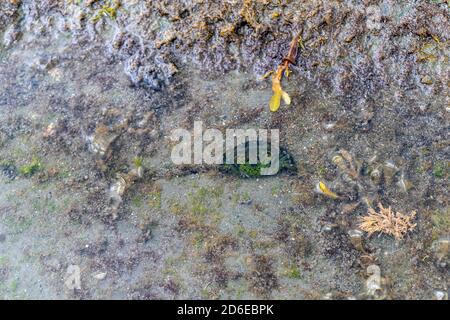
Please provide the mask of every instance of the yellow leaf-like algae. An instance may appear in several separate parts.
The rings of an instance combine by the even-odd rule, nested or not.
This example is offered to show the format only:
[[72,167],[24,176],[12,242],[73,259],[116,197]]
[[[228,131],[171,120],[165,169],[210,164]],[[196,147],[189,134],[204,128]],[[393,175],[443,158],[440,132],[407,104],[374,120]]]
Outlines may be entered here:
[[341,197],[332,191],[321,181],[320,181],[318,185],[318,189],[320,192],[321,193],[333,199],[340,199]]
[[270,100],[269,107],[270,107],[270,111],[275,112],[279,109],[281,101],[281,93],[279,92],[274,92]]
[[281,81],[283,74],[287,77],[289,76],[290,72],[288,68],[290,63],[294,64],[296,59],[299,44],[302,45],[300,33],[294,37],[291,43],[289,51],[287,55],[283,60],[272,77],[272,88],[273,94],[271,98],[269,103],[269,107],[271,112],[275,112],[279,109],[281,102],[282,98],[284,102],[288,106],[291,102],[291,97],[282,89],[281,85]]
[[291,101],[291,99],[289,95],[284,91],[282,91],[281,94],[281,96],[283,100],[286,105],[290,105]]
[[[271,112],[275,112],[279,109],[281,101],[281,97],[286,102],[285,96],[285,92],[282,90],[280,81],[281,77],[282,74],[284,70],[283,66],[280,66],[272,77],[272,88],[273,94],[270,101],[269,105]],[[290,97],[289,99],[289,104],[290,102]]]
[[113,0],[115,1],[110,1],[109,3],[102,5],[95,15],[92,19],[92,22],[95,23],[99,21],[102,17],[107,17],[113,20],[115,19],[117,15],[117,11],[121,6],[121,4],[119,0]]
[[275,72],[272,70],[267,72],[259,79],[262,80],[263,80],[267,78],[272,74]]

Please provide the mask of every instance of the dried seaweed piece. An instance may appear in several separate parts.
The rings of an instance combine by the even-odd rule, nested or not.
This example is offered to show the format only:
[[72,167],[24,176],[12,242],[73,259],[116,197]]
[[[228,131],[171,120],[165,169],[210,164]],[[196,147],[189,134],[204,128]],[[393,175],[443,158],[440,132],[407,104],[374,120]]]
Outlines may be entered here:
[[371,235],[376,232],[384,233],[393,236],[397,240],[401,240],[407,232],[411,231],[415,228],[416,224],[411,221],[416,217],[416,212],[414,211],[409,215],[403,214],[399,212],[393,213],[390,207],[386,208],[380,203],[378,203],[379,213],[370,207],[367,216],[362,217],[359,219],[360,223],[359,228]]

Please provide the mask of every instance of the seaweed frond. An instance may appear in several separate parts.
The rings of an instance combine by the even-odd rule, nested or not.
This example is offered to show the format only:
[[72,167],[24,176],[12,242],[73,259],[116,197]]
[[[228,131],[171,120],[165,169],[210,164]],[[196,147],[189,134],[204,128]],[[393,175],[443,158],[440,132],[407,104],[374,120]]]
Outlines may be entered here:
[[107,17],[114,21],[116,17],[118,9],[122,6],[119,0],[115,0],[113,1],[109,1],[109,3],[101,6],[101,7],[96,13],[92,19],[92,22],[95,23],[99,21],[102,17]]
[[22,166],[19,168],[19,172],[23,175],[28,177],[33,175],[38,171],[41,169],[42,165],[39,159],[35,156],[33,156],[31,162]]
[[415,218],[416,214],[415,210],[408,215],[398,212],[394,213],[391,209],[391,207],[385,208],[380,202],[378,205],[380,211],[376,212],[373,208],[369,208],[368,215],[360,218],[359,228],[369,234],[369,236],[376,232],[384,233],[393,236],[397,240],[403,239],[404,235],[415,228],[416,224],[412,222]]
[[275,73],[272,77],[272,88],[273,94],[269,103],[270,111],[275,112],[279,109],[281,102],[281,98],[288,106],[291,102],[291,100],[289,95],[282,89],[281,84],[281,79],[283,74],[287,68],[287,63],[282,63],[284,64],[280,65]]
[[318,182],[317,188],[318,192],[328,197],[336,200],[337,199],[341,199],[341,197],[334,192],[329,189],[326,185],[326,184],[321,181]]
[[143,166],[143,158],[141,157],[135,157],[133,160],[134,166],[137,168],[139,168]]
[[[273,94],[271,98],[269,103],[269,107],[271,112],[275,112],[279,109],[281,102],[282,98],[287,106],[291,103],[291,99],[289,95],[283,90],[281,86],[281,81],[284,74],[287,78],[290,73],[289,68],[289,64],[295,64],[298,48],[300,46],[303,48],[302,38],[299,32],[294,38],[291,42],[288,54],[284,58],[282,62],[278,67],[276,71],[272,77],[272,88]],[[267,74],[263,77],[265,77],[269,74]]]

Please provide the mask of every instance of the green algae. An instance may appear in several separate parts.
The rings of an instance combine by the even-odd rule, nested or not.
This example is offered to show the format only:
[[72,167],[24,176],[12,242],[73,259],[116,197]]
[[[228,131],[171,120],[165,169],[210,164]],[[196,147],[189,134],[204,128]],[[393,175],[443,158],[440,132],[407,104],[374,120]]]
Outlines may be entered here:
[[30,163],[24,165],[19,168],[19,172],[23,175],[27,177],[31,177],[32,176],[39,171],[42,167],[42,165],[39,159],[35,156],[34,156],[31,161]]

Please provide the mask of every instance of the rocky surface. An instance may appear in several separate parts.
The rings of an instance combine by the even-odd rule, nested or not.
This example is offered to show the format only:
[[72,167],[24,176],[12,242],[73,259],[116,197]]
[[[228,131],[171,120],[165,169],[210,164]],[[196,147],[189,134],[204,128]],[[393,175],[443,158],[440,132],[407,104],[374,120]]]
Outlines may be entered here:
[[[30,298],[87,298],[154,299],[193,298],[400,299],[448,297],[450,212],[448,208],[449,169],[449,7],[445,1],[132,1],[20,1],[6,0],[0,6],[0,297],[7,299]],[[280,128],[281,145],[292,157],[297,171],[270,177],[247,179],[205,166],[175,166],[170,159],[172,129],[192,129],[194,120],[201,120],[207,128]],[[358,231],[358,219],[379,202],[405,213],[417,211],[416,228],[400,242],[386,235],[368,235]],[[274,114],[267,109],[271,93],[270,80],[261,77],[278,66],[298,31],[302,35],[304,47],[283,86],[293,100]],[[329,198],[315,189],[320,180],[340,196],[336,199]],[[80,270],[80,288],[66,281],[75,270]]]

